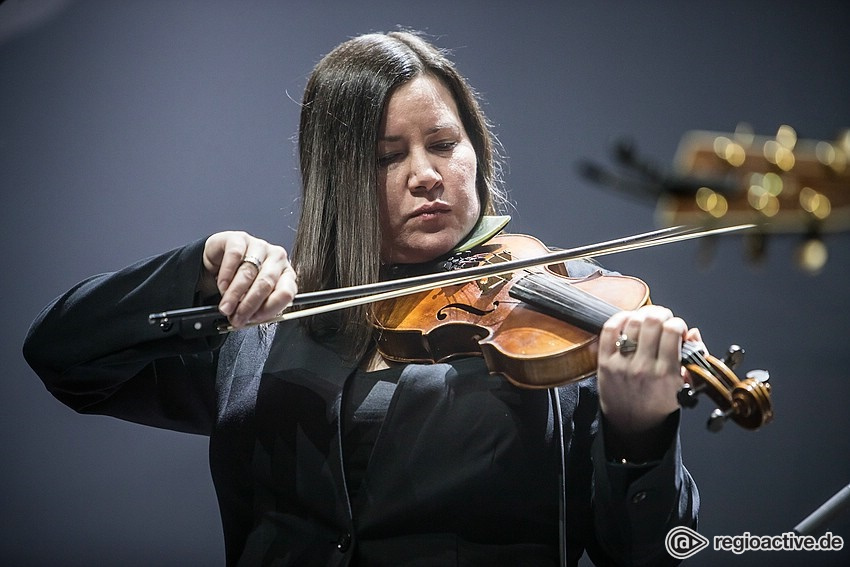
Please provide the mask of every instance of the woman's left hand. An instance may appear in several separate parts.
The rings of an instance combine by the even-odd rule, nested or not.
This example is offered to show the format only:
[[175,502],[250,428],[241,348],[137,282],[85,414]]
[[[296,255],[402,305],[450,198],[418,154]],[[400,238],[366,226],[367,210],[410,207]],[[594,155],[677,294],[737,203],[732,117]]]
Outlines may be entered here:
[[[683,340],[702,341],[698,329],[689,329],[682,319],[674,316],[670,310],[661,306],[649,305],[633,311],[618,312],[605,323],[599,339],[598,360],[598,382],[601,408],[608,424],[620,438],[633,438],[649,431],[658,426],[673,412],[679,408],[677,395],[688,375],[681,363],[681,346]],[[632,352],[618,348],[617,343],[623,337],[637,344]]]

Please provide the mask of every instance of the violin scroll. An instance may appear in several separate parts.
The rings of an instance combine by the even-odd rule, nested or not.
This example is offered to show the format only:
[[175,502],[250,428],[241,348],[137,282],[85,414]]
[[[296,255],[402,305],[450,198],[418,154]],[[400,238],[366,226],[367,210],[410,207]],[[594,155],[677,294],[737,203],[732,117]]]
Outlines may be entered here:
[[706,393],[717,406],[708,419],[707,428],[713,432],[720,431],[725,423],[730,419],[745,429],[757,429],[772,420],[773,412],[770,394],[769,373],[764,370],[755,370],[748,372],[745,379],[739,379],[732,370],[743,359],[744,350],[734,344],[722,360],[698,351],[689,352],[686,344],[683,348],[685,367],[693,378],[693,385],[685,384],[678,394],[679,403],[686,407],[694,407],[698,400],[697,396],[701,393]]

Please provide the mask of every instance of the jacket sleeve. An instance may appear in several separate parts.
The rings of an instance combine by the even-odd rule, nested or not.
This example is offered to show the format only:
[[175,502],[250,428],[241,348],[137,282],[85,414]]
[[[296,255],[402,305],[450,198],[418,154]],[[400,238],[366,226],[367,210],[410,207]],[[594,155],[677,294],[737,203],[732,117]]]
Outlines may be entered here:
[[586,381],[580,391],[576,417],[586,416],[584,425],[576,423],[576,434],[590,434],[576,442],[589,450],[592,474],[590,502],[590,520],[593,526],[585,536],[586,551],[594,564],[601,566],[613,565],[646,566],[675,565],[680,562],[667,553],[665,546],[667,532],[678,525],[696,528],[699,505],[699,496],[696,485],[682,461],[679,437],[680,410],[671,415],[665,425],[670,442],[659,460],[639,465],[613,462],[606,456],[604,444],[604,426],[598,410],[598,398],[594,379]]
[[186,246],[136,263],[120,271],[91,277],[83,281],[45,307],[30,328],[23,346],[23,356],[56,398],[78,412],[108,415],[147,425],[193,433],[209,434],[214,418],[215,349],[223,342],[218,337],[187,340],[148,323],[149,313],[195,305],[195,288],[202,265],[203,239]]

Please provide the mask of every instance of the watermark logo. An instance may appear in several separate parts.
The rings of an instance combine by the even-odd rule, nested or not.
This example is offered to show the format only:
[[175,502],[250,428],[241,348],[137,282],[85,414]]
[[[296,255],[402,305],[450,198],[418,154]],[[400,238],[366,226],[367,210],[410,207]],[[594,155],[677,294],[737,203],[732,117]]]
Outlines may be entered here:
[[670,530],[665,539],[665,546],[668,553],[674,558],[681,560],[689,558],[707,547],[711,541],[689,527],[679,526]]
[[829,531],[819,537],[798,534],[794,532],[786,532],[780,535],[769,536],[752,534],[748,531],[736,536],[724,535],[714,536],[712,541],[686,526],[679,526],[670,530],[665,539],[665,547],[670,556],[676,559],[683,560],[693,556],[713,543],[713,551],[731,551],[738,555],[752,551],[841,551],[844,546],[844,538]]

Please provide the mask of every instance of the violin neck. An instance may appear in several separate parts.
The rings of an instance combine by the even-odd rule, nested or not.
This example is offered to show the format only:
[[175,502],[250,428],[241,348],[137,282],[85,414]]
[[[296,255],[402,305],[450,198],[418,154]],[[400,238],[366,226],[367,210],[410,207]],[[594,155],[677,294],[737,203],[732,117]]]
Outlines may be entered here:
[[513,284],[509,291],[510,296],[529,304],[547,314],[567,322],[588,332],[596,334],[600,333],[605,322],[620,309],[601,299],[569,283],[565,278],[549,276],[540,272],[530,272]]
[[[513,284],[509,291],[509,295],[531,305],[541,311],[591,333],[598,334],[607,320],[621,309],[570,283],[565,278],[553,276],[540,272],[530,272]],[[682,363],[699,365],[703,367],[708,365],[704,357],[703,344],[693,341],[684,341],[682,347]]]

